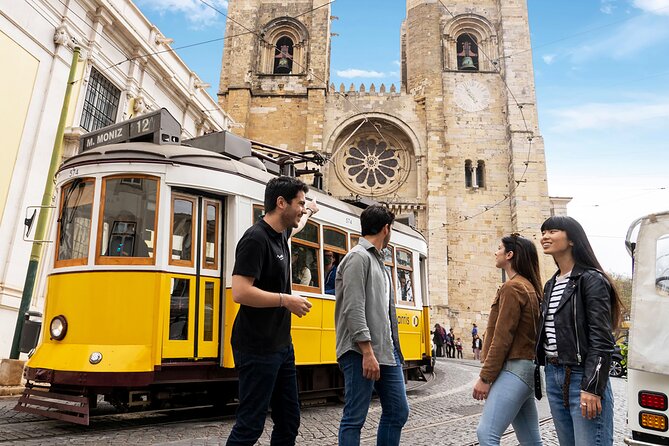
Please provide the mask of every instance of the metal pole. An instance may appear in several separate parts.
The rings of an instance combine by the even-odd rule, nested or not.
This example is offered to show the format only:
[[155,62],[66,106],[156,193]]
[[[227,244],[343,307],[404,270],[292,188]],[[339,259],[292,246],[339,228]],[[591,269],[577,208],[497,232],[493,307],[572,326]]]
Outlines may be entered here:
[[53,149],[48,173],[46,179],[42,201],[42,209],[38,218],[35,234],[35,239],[32,248],[21,301],[17,316],[17,320],[9,359],[19,359],[19,345],[24,319],[24,315],[27,311],[31,302],[37,273],[42,254],[43,246],[51,210],[47,207],[51,205],[55,184],[54,177],[62,157],[63,139],[72,89],[74,82],[81,48],[75,45],[70,70]]

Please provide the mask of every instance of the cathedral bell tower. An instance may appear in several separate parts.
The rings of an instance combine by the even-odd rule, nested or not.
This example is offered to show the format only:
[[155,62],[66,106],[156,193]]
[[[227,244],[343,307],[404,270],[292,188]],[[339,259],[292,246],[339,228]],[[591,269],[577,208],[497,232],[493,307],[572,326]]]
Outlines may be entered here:
[[219,103],[241,126],[233,131],[247,138],[261,140],[265,143],[292,150],[321,150],[325,98],[329,77],[330,37],[330,6],[326,0],[296,0],[288,2],[279,2],[272,0],[234,0],[229,2],[228,17],[219,91]]

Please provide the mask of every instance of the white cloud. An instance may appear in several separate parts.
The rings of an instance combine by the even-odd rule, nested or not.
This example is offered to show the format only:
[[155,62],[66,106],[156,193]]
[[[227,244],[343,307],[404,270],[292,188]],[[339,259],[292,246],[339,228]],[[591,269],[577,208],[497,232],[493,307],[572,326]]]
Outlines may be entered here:
[[368,78],[379,78],[386,77],[386,74],[382,72],[349,68],[350,69],[336,71],[336,73],[339,77],[348,78],[361,78],[359,77]]
[[657,101],[656,103],[640,102],[602,103],[591,103],[571,108],[548,111],[557,123],[551,130],[557,131],[599,130],[608,129],[614,130],[620,128],[645,127],[657,128],[658,121],[665,122],[669,117],[669,100]]
[[600,5],[600,11],[606,14],[612,14],[615,8],[616,8],[615,4],[615,0],[601,0]]
[[394,60],[393,63],[394,64],[397,66],[401,66],[401,62],[398,60]]
[[178,14],[183,16],[189,22],[197,27],[204,27],[209,26],[221,20],[224,16],[212,8],[215,8],[220,11],[227,10],[228,4],[228,0],[208,0],[207,2],[211,7],[204,3],[198,0],[140,0],[137,2],[162,14]]
[[669,39],[669,28],[666,19],[648,15],[644,15],[627,21],[605,37],[585,39],[583,44],[575,48],[569,53],[572,61],[577,64],[590,63],[595,59],[608,58],[615,60],[625,60],[636,57],[645,50]]
[[669,15],[669,0],[633,0],[633,5],[638,8],[650,13],[660,15]]
[[548,65],[552,64],[554,61],[556,57],[556,55],[554,54],[547,54],[543,56],[542,57],[543,61]]

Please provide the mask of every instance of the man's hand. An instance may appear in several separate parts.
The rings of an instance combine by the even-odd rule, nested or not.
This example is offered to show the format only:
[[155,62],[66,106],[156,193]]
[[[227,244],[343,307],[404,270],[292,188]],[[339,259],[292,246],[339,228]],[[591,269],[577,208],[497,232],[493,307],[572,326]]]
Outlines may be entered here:
[[380,379],[380,367],[378,362],[372,350],[368,352],[363,354],[362,364],[363,372],[363,377],[367,379],[376,381]]
[[283,306],[287,308],[290,312],[301,318],[309,312],[312,305],[306,297],[300,295],[290,294],[283,294]]
[[316,214],[319,210],[319,208],[315,199],[314,199],[311,201],[307,202],[305,206],[307,210],[308,209],[312,210],[311,215],[312,215]]
[[491,385],[485,383],[479,378],[476,383],[473,389],[473,398],[477,400],[482,400],[487,399],[490,389]]

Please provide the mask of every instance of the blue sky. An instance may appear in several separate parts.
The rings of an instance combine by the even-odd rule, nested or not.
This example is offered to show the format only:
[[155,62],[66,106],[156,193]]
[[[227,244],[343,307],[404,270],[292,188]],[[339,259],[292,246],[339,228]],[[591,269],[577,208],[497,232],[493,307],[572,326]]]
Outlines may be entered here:
[[[630,274],[632,265],[622,245],[629,222],[642,215],[669,209],[669,141],[669,0],[528,0],[540,126],[545,143],[550,195],[574,197],[567,211],[583,224],[601,263],[609,271]],[[331,81],[338,84],[399,84],[399,29],[405,14],[405,2],[398,0],[337,0],[332,6],[332,14],[339,18],[332,23],[332,32],[339,34],[332,40]],[[208,7],[200,0],[135,0],[141,10],[168,37],[174,38],[173,48],[224,37],[225,16]],[[210,94],[215,97],[218,85],[224,40],[177,50],[183,60],[206,82],[211,84]],[[223,0],[205,0],[223,13],[227,12],[227,2]]]

